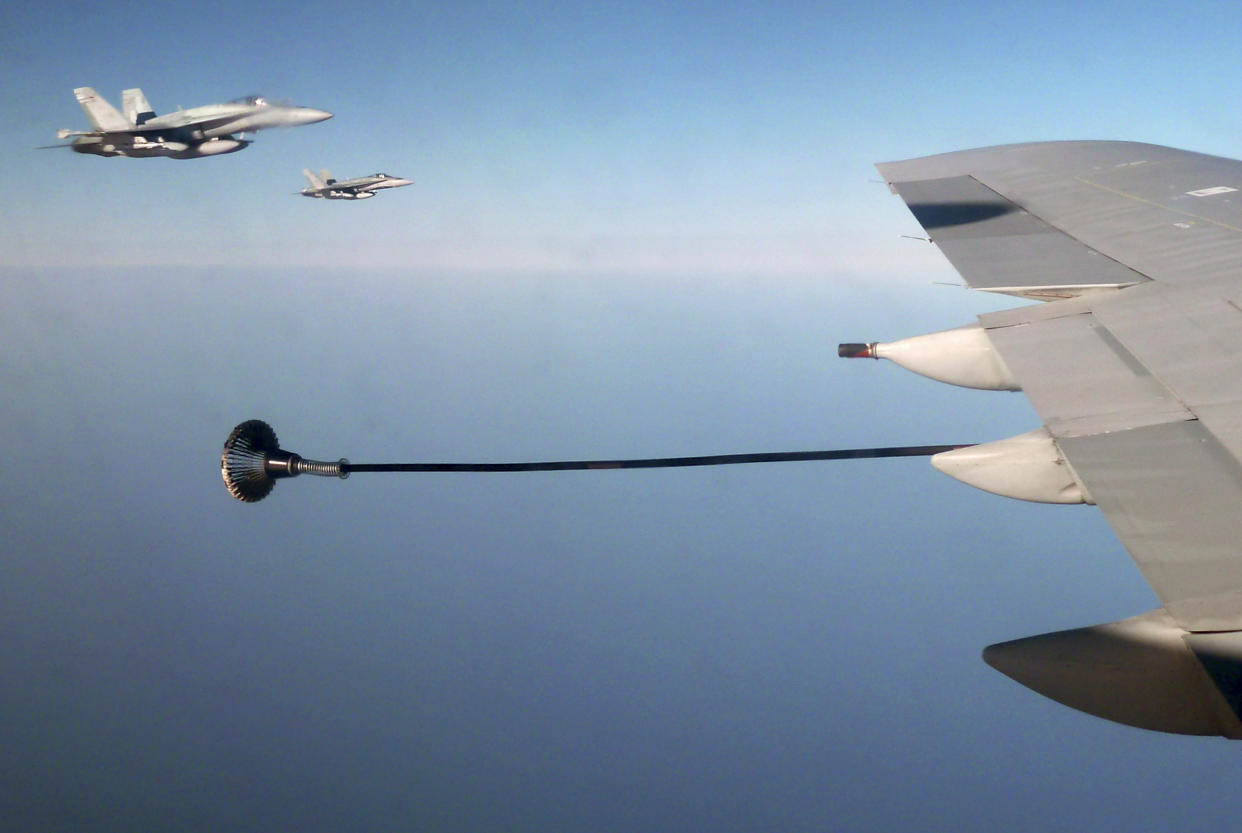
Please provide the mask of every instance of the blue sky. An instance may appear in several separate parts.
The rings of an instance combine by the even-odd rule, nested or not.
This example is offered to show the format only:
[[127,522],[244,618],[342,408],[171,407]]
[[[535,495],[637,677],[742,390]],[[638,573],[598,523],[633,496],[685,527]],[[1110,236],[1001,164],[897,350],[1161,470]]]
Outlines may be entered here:
[[[898,236],[920,232],[902,203],[877,182],[872,163],[985,144],[1055,138],[1127,138],[1238,156],[1236,24],[1229,9],[1090,3],[1052,9],[901,3],[801,5],[454,6],[225,4],[14,9],[0,35],[0,82],[10,118],[0,157],[11,183],[0,198],[0,422],[9,429],[10,474],[0,494],[0,677],[0,815],[29,830],[686,830],[1022,830],[1225,826],[1238,816],[1231,743],[1140,732],[1070,711],[1019,687],[979,660],[985,644],[1142,613],[1157,602],[1097,511],[1010,502],[949,481],[920,460],[474,478],[358,475],[344,483],[296,480],[254,507],[230,501],[216,474],[220,443],[237,421],[268,419],[289,448],[312,457],[382,460],[499,460],[694,454],[989,440],[1028,431],[1038,421],[1022,396],[951,389],[881,363],[837,361],[836,342],[894,338],[956,326],[1013,302],[935,284],[958,280],[934,247]],[[111,97],[139,85],[159,112],[260,92],[336,113],[320,125],[263,133],[241,153],[195,161],[102,159],[33,148],[86,123],[70,91],[81,84]],[[356,205],[296,198],[302,167],[408,176],[416,185]]]
[[[549,5],[431,7],[363,4],[351,7],[259,4],[153,10],[147,5],[117,6],[93,14],[59,6],[17,10],[3,37],[4,96],[14,118],[1,162],[38,183],[6,209],[2,242],[16,264],[287,265],[362,263],[377,267],[662,269],[754,269],[814,275],[847,259],[870,271],[886,264],[878,245],[905,216],[881,188],[868,188],[872,162],[961,147],[1044,138],[1134,138],[1227,153],[1235,122],[1212,79],[1232,77],[1229,12],[1201,10],[1174,17],[1160,4],[1011,9],[980,4],[934,13],[923,4],[767,5],[627,4],[601,8]],[[122,87],[141,86],[159,112],[258,92],[333,111],[333,121],[264,135],[244,154],[189,164],[84,158],[30,148],[53,142],[56,128],[86,125],[70,90],[88,84],[116,101]],[[343,176],[383,170],[412,177],[420,187],[364,205],[324,205],[287,197],[301,187],[300,168],[327,167]]]

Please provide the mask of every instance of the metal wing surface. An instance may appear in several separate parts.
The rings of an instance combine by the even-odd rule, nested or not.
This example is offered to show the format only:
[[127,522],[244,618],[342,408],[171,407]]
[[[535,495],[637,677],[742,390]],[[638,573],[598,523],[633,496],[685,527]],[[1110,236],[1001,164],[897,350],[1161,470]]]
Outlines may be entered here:
[[1104,514],[1178,626],[1197,632],[1242,630],[1242,162],[1152,145],[1114,142],[1050,142],[974,150],[878,165],[879,170],[971,287],[1054,301],[982,316],[979,322],[1040,415],[1063,457]]
[[208,116],[187,116],[172,114],[158,118],[153,125],[149,123],[124,132],[128,134],[148,138],[154,138],[193,131],[211,130],[237,121],[243,114],[233,113]]

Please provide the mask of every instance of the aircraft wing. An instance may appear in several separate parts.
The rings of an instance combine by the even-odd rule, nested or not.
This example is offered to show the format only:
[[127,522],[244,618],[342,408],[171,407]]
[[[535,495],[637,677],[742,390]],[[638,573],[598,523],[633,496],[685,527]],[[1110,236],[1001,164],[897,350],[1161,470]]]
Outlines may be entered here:
[[214,129],[237,121],[239,117],[237,113],[211,116],[186,116],[180,112],[154,118],[141,125],[135,125],[122,128],[116,127],[100,131],[104,137],[129,138],[139,137],[153,140],[163,137],[172,137],[185,136],[194,132]]
[[237,121],[239,117],[236,113],[214,116],[204,116],[186,117],[175,113],[160,117],[155,122],[155,126],[137,126],[127,132],[133,135],[152,137],[196,130],[210,130]]
[[1103,513],[1178,626],[1190,632],[1242,631],[1242,162],[1151,145],[1114,142],[1049,142],[965,151],[876,166],[971,287],[1054,301],[981,316],[989,340],[1031,401],[1068,466]]

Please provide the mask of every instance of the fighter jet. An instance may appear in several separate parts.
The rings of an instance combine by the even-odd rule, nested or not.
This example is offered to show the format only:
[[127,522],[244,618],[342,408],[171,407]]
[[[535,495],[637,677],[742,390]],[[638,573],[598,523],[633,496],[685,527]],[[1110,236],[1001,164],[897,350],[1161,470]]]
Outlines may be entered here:
[[367,176],[341,181],[332,178],[330,173],[325,169],[317,176],[307,168],[302,171],[311,185],[300,192],[303,196],[316,198],[354,200],[366,199],[372,197],[380,190],[413,184],[411,180],[391,176],[385,173],[377,173]]
[[122,92],[122,113],[88,86],[74,89],[75,96],[95,128],[89,131],[59,130],[58,139],[77,137],[67,146],[76,152],[111,157],[167,157],[177,159],[190,159],[236,152],[250,144],[243,134],[271,127],[311,124],[331,118],[332,114],[319,109],[272,103],[257,95],[220,104],[211,104],[160,116],[155,114],[141,89],[129,89]]

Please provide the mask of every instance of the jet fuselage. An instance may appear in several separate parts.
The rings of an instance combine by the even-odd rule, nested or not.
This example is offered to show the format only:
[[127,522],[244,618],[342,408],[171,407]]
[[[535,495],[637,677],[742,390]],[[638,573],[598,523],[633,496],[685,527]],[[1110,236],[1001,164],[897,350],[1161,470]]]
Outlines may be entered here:
[[116,110],[90,87],[76,88],[74,93],[95,128],[90,131],[60,131],[60,138],[76,137],[69,147],[76,152],[109,157],[118,156],[142,158],[160,156],[179,159],[198,158],[235,152],[249,145],[251,141],[239,137],[243,134],[273,127],[290,127],[314,123],[331,118],[332,113],[314,108],[272,103],[261,97],[253,96],[229,102],[179,110],[162,116],[155,116],[140,89],[123,91],[124,114]]

